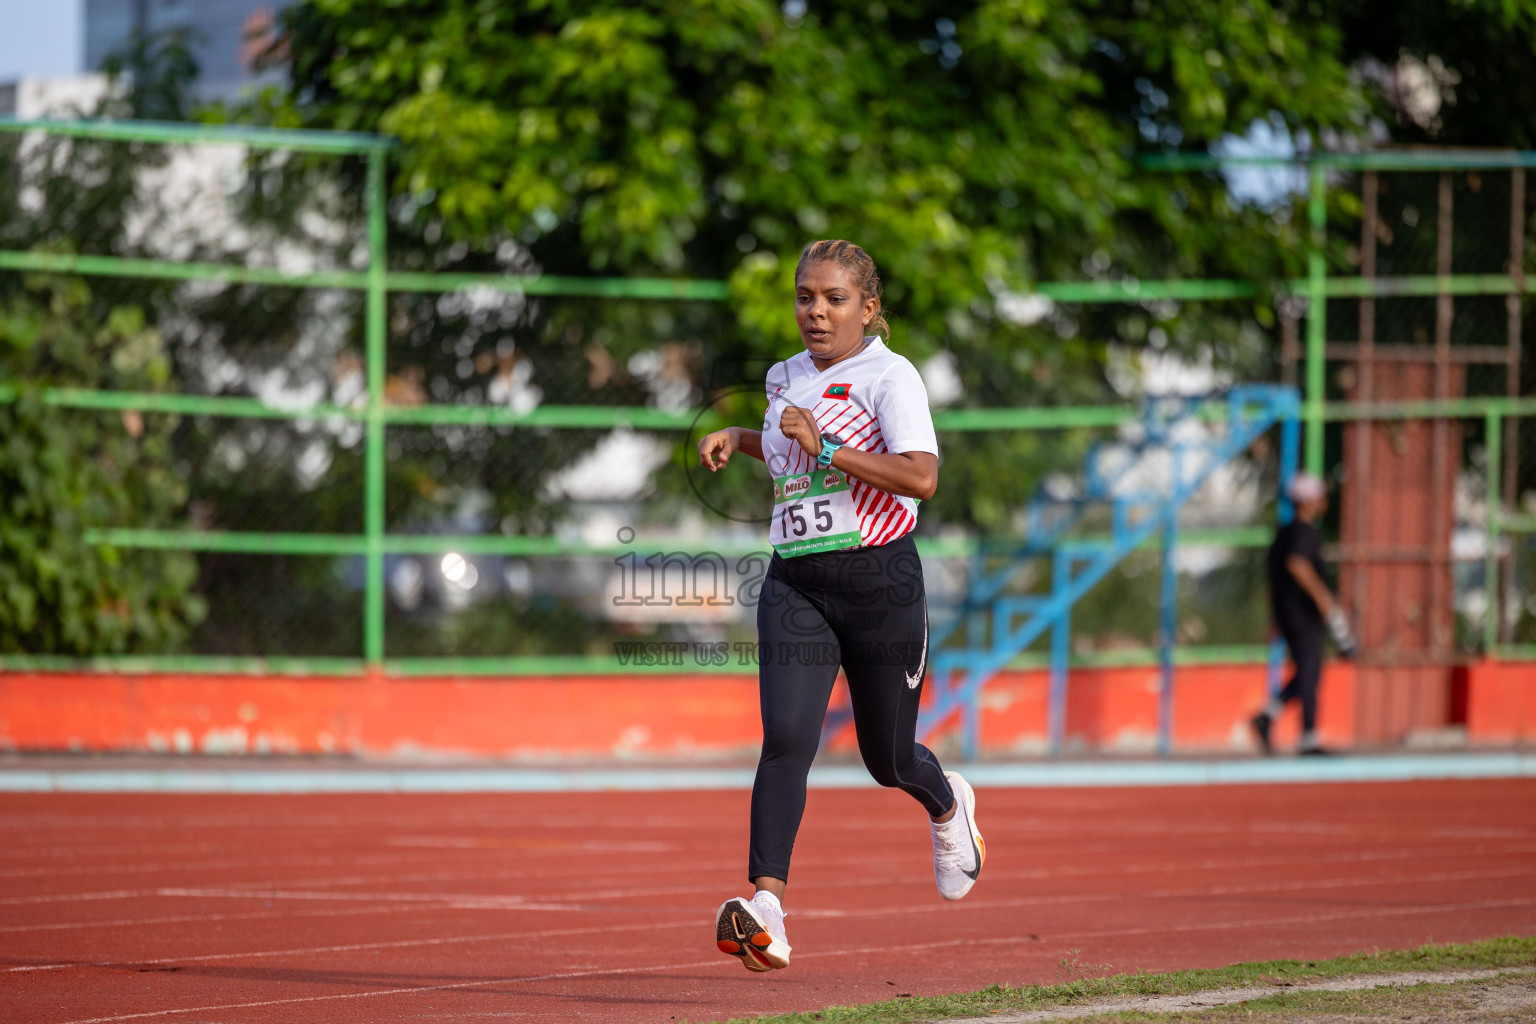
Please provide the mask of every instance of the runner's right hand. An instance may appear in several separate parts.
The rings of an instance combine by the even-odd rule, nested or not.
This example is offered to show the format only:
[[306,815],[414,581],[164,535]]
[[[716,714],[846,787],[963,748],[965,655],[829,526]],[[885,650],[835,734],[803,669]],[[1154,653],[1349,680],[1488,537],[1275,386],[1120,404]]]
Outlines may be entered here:
[[715,472],[727,465],[731,455],[737,450],[735,437],[730,427],[707,435],[699,442],[698,448],[701,464],[713,472]]

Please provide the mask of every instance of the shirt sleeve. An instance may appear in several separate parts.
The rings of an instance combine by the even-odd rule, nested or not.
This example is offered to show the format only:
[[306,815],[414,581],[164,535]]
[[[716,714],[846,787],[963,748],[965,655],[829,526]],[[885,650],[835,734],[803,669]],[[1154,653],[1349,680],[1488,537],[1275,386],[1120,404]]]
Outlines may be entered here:
[[1320,534],[1316,529],[1309,526],[1305,526],[1297,531],[1292,547],[1292,552],[1302,557],[1315,566],[1321,565],[1321,547]]
[[787,361],[781,361],[770,367],[764,378],[765,396],[771,403],[784,389],[788,378]]
[[939,449],[931,416],[925,387],[917,369],[903,357],[883,375],[876,389],[875,412],[887,450],[892,453],[925,452],[938,455]]

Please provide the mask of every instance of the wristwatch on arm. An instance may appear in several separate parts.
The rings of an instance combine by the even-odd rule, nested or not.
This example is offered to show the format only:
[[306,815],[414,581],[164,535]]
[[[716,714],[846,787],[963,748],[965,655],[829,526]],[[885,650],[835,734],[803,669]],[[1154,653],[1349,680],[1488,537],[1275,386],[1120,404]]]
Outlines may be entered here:
[[817,458],[818,465],[824,468],[830,468],[834,454],[847,443],[836,434],[824,432],[821,435],[822,448]]

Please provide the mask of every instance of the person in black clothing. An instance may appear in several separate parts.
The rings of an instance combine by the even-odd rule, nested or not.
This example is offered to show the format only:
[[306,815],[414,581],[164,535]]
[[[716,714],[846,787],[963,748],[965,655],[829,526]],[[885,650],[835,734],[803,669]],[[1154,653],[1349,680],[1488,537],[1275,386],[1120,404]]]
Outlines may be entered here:
[[1324,754],[1316,732],[1317,696],[1322,664],[1324,631],[1330,631],[1342,655],[1353,657],[1355,642],[1346,617],[1324,580],[1320,535],[1315,525],[1327,509],[1327,491],[1322,479],[1304,472],[1294,476],[1287,492],[1294,505],[1294,518],[1279,529],[1266,559],[1274,626],[1289,648],[1295,671],[1285,687],[1250,722],[1263,754],[1272,754],[1270,734],[1272,724],[1290,701],[1300,700],[1302,710],[1301,754]]

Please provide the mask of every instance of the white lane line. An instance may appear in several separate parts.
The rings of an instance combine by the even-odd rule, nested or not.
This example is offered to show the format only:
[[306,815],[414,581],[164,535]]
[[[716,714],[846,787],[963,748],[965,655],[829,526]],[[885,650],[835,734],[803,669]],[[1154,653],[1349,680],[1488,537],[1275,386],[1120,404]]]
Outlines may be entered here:
[[[508,985],[540,981],[646,973],[654,971],[720,967],[722,958],[709,960],[653,966],[567,972],[357,992],[169,1009],[75,1020],[63,1024],[111,1024],[118,1021],[225,1010],[476,988],[499,984]],[[1258,921],[1251,920],[1177,925],[1071,933],[1052,941],[1063,942],[1094,938],[1245,928],[1259,930],[1270,926],[1332,920],[1352,920],[1375,917],[1458,912],[1470,910],[1536,906],[1536,898],[1400,908],[1370,908],[1356,912],[1299,915]],[[1012,935],[1003,937],[969,938],[894,946],[884,945],[847,950],[801,953],[800,960],[876,954],[886,959],[892,953],[981,945],[1018,944],[1018,937]]]
[[[1367,888],[1378,886],[1399,886],[1451,881],[1487,880],[1512,877],[1530,878],[1529,869],[1514,869],[1509,871],[1481,873],[1469,872],[1397,877],[1389,879],[1362,878],[1247,884],[1184,889],[1132,890],[986,900],[968,900],[959,905],[958,910],[982,910],[1071,905],[1081,903],[1115,902],[1126,903],[1141,899],[1170,900],[1292,892],[1308,892],[1324,889]],[[847,911],[829,911],[817,916],[854,916],[865,917],[948,912],[957,912],[944,905],[923,904]]]
[[[1386,878],[1376,877],[1365,878],[1355,877],[1327,880],[1306,879],[1290,882],[1263,882],[1251,891],[1267,891],[1276,886],[1281,891],[1296,889],[1304,890],[1321,886],[1341,886],[1345,887],[1401,884],[1425,881],[1454,881],[1529,875],[1530,868],[1510,868],[1487,872],[1444,872],[1421,876],[1415,875]],[[568,902],[606,899],[623,900],[647,897],[714,891],[716,887],[699,885],[576,891],[548,895],[542,898],[547,902]],[[1154,890],[1149,892],[1165,896],[1197,896],[1216,893],[1210,887],[1184,889]],[[1014,880],[1035,878],[1030,872],[1001,873],[992,877]],[[829,887],[841,889],[860,884],[858,879],[838,880]],[[1126,892],[1116,892],[1098,897],[1088,894],[1066,898],[1123,898]],[[871,884],[890,885],[889,879],[877,879]],[[1137,895],[1149,895],[1147,890],[1134,890]],[[973,902],[967,901],[964,906],[975,906]],[[1246,891],[1239,888],[1230,891]]]
[[[357,874],[296,879],[290,878],[225,884],[226,888],[262,889],[283,886],[349,885],[429,881],[485,881],[510,878],[522,880],[532,877],[568,877],[568,868],[543,873],[522,868],[509,870],[414,872],[380,876]],[[1028,870],[990,876],[1021,880],[1136,873],[1172,873],[1176,871],[1247,867],[1284,866],[1296,864],[1295,856],[1278,857],[1211,858],[1174,864],[1163,863],[1117,867],[1101,865]],[[1491,856],[1536,852],[1536,846],[1522,844],[1509,847],[1460,847],[1426,853],[1421,849],[1370,851],[1358,853],[1326,854],[1308,860],[1311,864],[1407,859],[1425,860],[1438,856],[1463,858],[1480,850]],[[0,905],[97,899],[111,899],[153,894],[151,890],[121,890],[109,892],[7,897],[0,898]],[[882,857],[801,858],[811,867],[835,863],[841,870],[853,865],[879,867],[889,863]],[[615,898],[690,890],[651,889],[593,890],[589,898],[610,898],[603,895],[607,890],[619,893]],[[837,881],[838,889],[853,885],[880,886],[891,884],[886,877],[859,877]],[[731,870],[738,862],[721,860],[695,865],[695,874],[715,870]],[[355,865],[373,863],[370,858],[335,858],[338,862]],[[635,873],[644,873],[653,869],[642,866]],[[69,871],[86,873],[92,870],[82,868]],[[260,866],[274,867],[270,861]]]
[[[532,904],[525,897],[494,894],[450,893],[333,892],[326,890],[257,889],[250,883],[232,887],[174,887],[4,898],[0,903],[9,905],[155,897],[361,901],[392,901],[470,909],[503,909],[567,911],[586,908],[579,905],[592,900],[616,900],[717,891],[716,885],[650,887],[629,889],[587,890],[549,895]],[[1530,869],[1513,868],[1487,872],[1442,872],[1424,875],[1330,879],[1310,879],[1231,886],[1066,895],[1061,897],[1029,897],[1006,901],[969,901],[966,907],[1035,905],[1040,903],[1121,899],[1131,896],[1174,898],[1335,888],[1347,888],[1477,880],[1528,876]]]
[[[570,877],[573,865],[566,863],[559,867],[544,871],[533,870],[524,865],[499,869],[493,867],[386,874],[357,874],[310,877],[286,877],[245,882],[224,882],[220,887],[229,889],[314,888],[327,886],[376,885],[388,883],[445,882],[480,882],[510,879],[521,881],[549,878],[564,880]],[[722,860],[707,862],[691,862],[692,873],[716,870],[736,872],[741,863],[738,859]],[[655,875],[657,868],[648,864],[611,872],[612,874]],[[604,874],[610,873],[608,867],[603,867]]]
[[[1527,875],[1522,869],[1504,872],[1449,872],[1389,879],[1361,878],[1292,882],[1273,882],[1196,888],[1073,894],[967,901],[958,910],[979,911],[1108,902],[1213,897],[1390,885],[1396,887]],[[130,963],[168,963],[285,955],[285,950],[137,960],[38,964],[0,968],[2,974],[96,966],[119,966]],[[919,904],[855,910],[825,909],[801,912],[805,916],[823,918],[853,916],[867,917],[954,912],[939,905]],[[551,904],[519,903],[512,897],[508,902],[472,901],[449,904],[457,909],[487,909],[579,911],[587,908],[563,903]],[[330,946],[292,952],[318,952],[440,944],[447,941],[481,941],[472,937],[441,940],[405,940],[375,944]],[[425,894],[347,894],[342,898],[371,902],[391,901],[418,904],[444,899]],[[583,934],[606,929],[574,929],[500,934],[486,939]],[[275,899],[336,899],[338,894],[273,891],[259,895]],[[211,897],[230,895],[242,898],[251,895],[243,891],[228,893],[217,890],[178,889],[164,891],[172,895]],[[691,922],[657,923],[653,927],[690,927]],[[672,907],[671,912],[694,914],[696,907]]]
[[18,878],[78,875],[134,874],[181,871],[244,870],[284,868],[315,868],[339,865],[354,867],[360,865],[397,866],[419,863],[421,859],[402,852],[393,854],[298,858],[278,856],[269,857],[253,856],[219,861],[203,859],[169,862],[50,865],[19,868],[0,868],[0,878]]
[[[1106,866],[1066,867],[988,873],[989,879],[1046,881],[1076,877],[1122,876],[1136,874],[1163,874],[1296,865],[1295,857],[1210,858],[1178,864],[1138,864],[1115,867]],[[388,907],[371,911],[360,908],[337,908],[309,911],[295,910],[217,914],[177,915],[152,918],[124,918],[7,926],[0,925],[0,933],[48,931],[111,927],[139,927],[147,925],[191,922],[263,919],[286,916],[337,916],[368,913],[396,913],[406,908]],[[1396,860],[1426,860],[1420,850],[1390,850],[1377,852],[1325,854],[1312,859],[1311,864],[1369,863]],[[882,877],[860,877],[838,880],[835,888],[842,889],[857,886],[889,886],[892,880]],[[1481,847],[1446,852],[1460,860],[1477,855]],[[843,916],[848,912],[832,910],[801,911],[802,915],[825,916]],[[802,890],[826,887],[817,882],[801,880]],[[1536,852],[1536,846],[1499,852]]]
[[[1471,881],[1530,876],[1529,868],[1511,868],[1503,870],[1483,872],[1446,872],[1388,877],[1351,877],[1331,879],[1310,879],[1185,888],[1139,889],[1023,897],[1003,900],[965,900],[957,909],[964,910],[1130,900],[1139,898],[1174,899],[1331,889],[1423,884],[1452,881]],[[603,893],[557,894],[544,899],[555,901],[601,898],[625,899],[711,890],[705,887],[675,888],[646,890],[611,890]],[[819,916],[955,912],[949,904],[919,904],[906,907],[849,911],[825,910]],[[993,877],[1014,878],[1013,874]]]
[[[110,968],[293,956],[380,949],[412,948],[499,941],[526,942],[549,938],[608,933],[613,930],[611,925],[594,927],[454,936],[257,951],[110,961],[46,963],[0,969],[0,973],[23,973],[81,968]],[[701,927],[696,920],[667,922],[652,922],[647,925],[648,930]]]
[[736,966],[734,958],[727,964],[722,956],[710,960],[627,968],[596,969],[525,976],[518,976],[425,986],[414,986],[361,992],[243,1002],[151,1011],[70,1021],[64,1024],[108,1024],[112,1022],[181,1014],[351,999],[370,998],[393,995],[467,989],[495,985],[507,985],[542,981],[643,973],[656,971],[731,966]]
[[293,917],[335,917],[370,914],[394,914],[403,912],[412,908],[391,905],[382,907],[337,907],[312,910],[292,909],[214,914],[207,913],[174,915],[149,918],[122,918],[7,926],[0,926],[0,933],[21,933],[107,927],[126,927],[141,928],[149,925],[267,919]]
[[[1329,913],[1310,913],[1266,920],[1258,923],[1259,927],[1290,924],[1309,924],[1314,922],[1352,920],[1377,917],[1395,917],[1523,907],[1536,907],[1536,898],[1486,900],[1444,905],[1423,904],[1414,906],[1389,908],[1365,908],[1355,911],[1344,911]],[[1137,928],[1111,929],[1068,934],[1067,940],[1155,935],[1170,932],[1225,930],[1248,927],[1254,923],[1250,917],[1239,920],[1224,922],[1210,922],[1175,926],[1161,925]]]
[[[158,891],[160,895],[199,898],[268,899],[377,902],[381,901],[451,905],[458,908],[569,911],[586,910],[591,899],[622,899],[717,890],[715,885],[554,894],[531,903],[526,897],[473,894],[390,892],[334,892],[327,890],[263,890],[203,888],[165,888]],[[1529,876],[1529,868],[1513,868],[1494,871],[1445,872],[1389,877],[1352,877],[1320,880],[1272,881],[1230,885],[1070,894],[1042,897],[1020,897],[1012,900],[968,901],[961,909],[978,909],[1080,902],[1096,902],[1131,898],[1170,899],[1382,886],[1397,886]],[[907,912],[937,912],[943,905],[907,908]]]
[[280,889],[256,890],[243,888],[193,887],[167,887],[156,891],[159,895],[171,897],[276,900],[358,902],[394,902],[433,905],[466,909],[504,909],[524,911],[535,910],[565,912],[592,910],[592,906],[570,899],[531,899],[525,896],[470,893],[436,892],[366,892]]
[[146,897],[153,896],[158,891],[153,889],[137,889],[135,890],[118,890],[8,897],[0,898],[0,905],[14,905],[48,903],[83,902],[89,901]]
[[[205,898],[312,900],[330,901],[443,903],[460,897],[450,893],[370,892],[282,889],[249,889],[242,886],[222,888],[211,887],[167,887],[156,890],[158,895],[178,897]],[[511,909],[528,909],[529,905],[525,897],[513,895],[503,896],[471,894],[463,894],[463,899],[482,902],[489,906],[499,906]]]
[[588,841],[564,839],[556,837],[438,836],[397,836],[384,839],[385,845],[410,848],[447,849],[505,849],[533,852],[631,852],[672,853],[680,850],[680,844],[673,842],[649,841]]
[[526,897],[467,893],[391,893],[309,890],[256,889],[241,886],[224,888],[165,887],[153,889],[121,890],[4,898],[0,904],[48,904],[160,897],[219,898],[255,900],[268,899],[320,900],[343,902],[384,900],[442,906],[493,909],[502,908],[528,910],[535,909],[563,911],[586,908],[573,906],[567,901],[529,903]]
[[[262,890],[286,886],[351,885],[409,882],[444,882],[465,881],[480,882],[503,879],[523,880],[548,877],[564,879],[571,873],[567,865],[558,871],[532,872],[525,869],[417,872],[407,874],[381,875],[360,874],[301,879],[283,878],[224,884],[224,888],[234,891],[239,889]],[[161,893],[160,888],[0,897],[0,905],[69,902],[146,897]],[[734,870],[741,863],[735,859],[694,864],[695,872],[713,870]],[[654,873],[654,867],[635,870],[637,874]]]
[[[1478,901],[1469,903],[1391,908],[1368,908],[1357,911],[1299,915],[1255,921],[1252,917],[1229,921],[1174,924],[1065,933],[1061,935],[1041,935],[1041,953],[1052,948],[1048,943],[1063,944],[1091,939],[1157,935],[1181,932],[1216,931],[1250,928],[1259,931],[1270,926],[1379,917],[1403,916],[1536,906],[1536,899]],[[800,960],[892,952],[920,951],[939,948],[1004,944],[1022,944],[1017,934],[1007,936],[963,938],[897,946],[881,946],[850,950],[812,951],[796,955]]]

